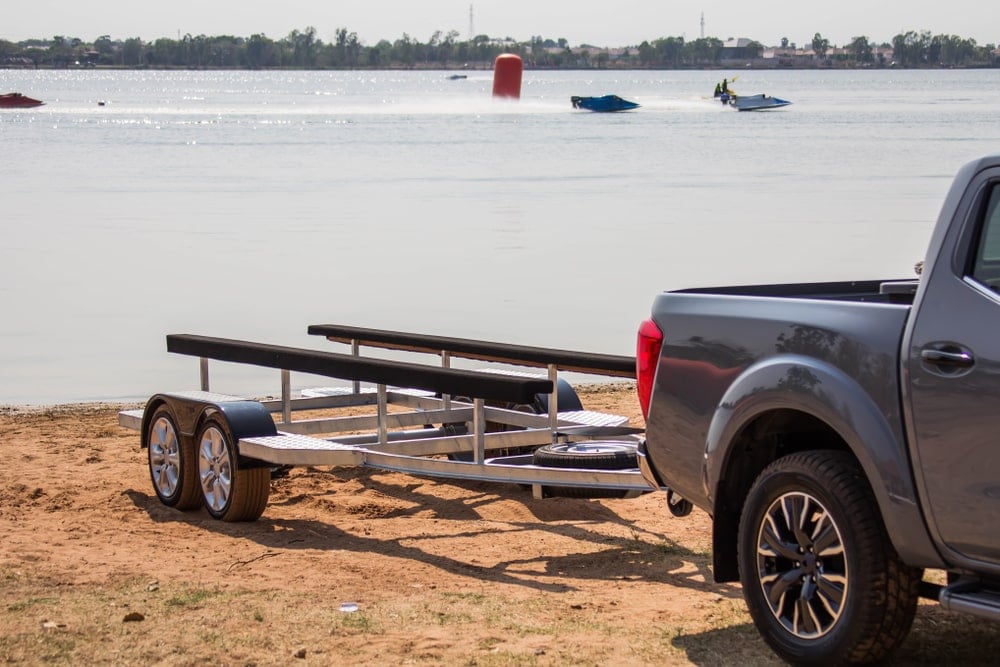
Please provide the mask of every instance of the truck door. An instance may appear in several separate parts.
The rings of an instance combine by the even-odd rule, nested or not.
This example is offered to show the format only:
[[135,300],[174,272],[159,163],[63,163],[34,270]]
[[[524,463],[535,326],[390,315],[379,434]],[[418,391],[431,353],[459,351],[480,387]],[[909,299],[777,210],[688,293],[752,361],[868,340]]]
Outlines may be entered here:
[[908,427],[916,480],[931,527],[946,547],[951,562],[960,563],[965,559],[1000,564],[1000,170],[980,172],[967,190],[945,235],[934,234],[940,243],[938,256],[929,262],[908,332],[903,386],[909,402]]

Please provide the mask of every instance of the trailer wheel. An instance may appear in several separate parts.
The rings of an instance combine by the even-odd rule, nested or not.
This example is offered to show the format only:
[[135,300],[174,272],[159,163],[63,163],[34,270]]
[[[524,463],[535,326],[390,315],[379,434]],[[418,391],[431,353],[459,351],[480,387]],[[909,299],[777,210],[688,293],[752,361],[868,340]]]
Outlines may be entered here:
[[232,437],[221,423],[213,418],[206,421],[198,432],[198,473],[204,503],[210,515],[217,519],[229,522],[253,521],[260,517],[266,506],[270,488],[270,469],[265,467],[241,468]]
[[907,566],[900,560],[886,534],[873,493],[856,461],[845,452],[813,451],[789,455],[771,464],[756,480],[746,500],[739,525],[738,556],[744,595],[751,615],[761,635],[778,655],[793,664],[839,664],[875,661],[888,654],[903,641],[914,619],[922,570]]
[[149,423],[146,439],[150,476],[156,494],[162,504],[181,510],[192,510],[201,506],[201,497],[198,481],[198,470],[194,443],[188,438],[180,437],[173,415],[167,407],[161,406],[155,412]]
[[[576,443],[545,445],[536,449],[533,455],[533,464],[541,466],[560,468],[572,468],[594,470],[624,470],[638,467],[635,444],[613,441],[588,441]],[[625,498],[630,492],[625,489],[603,489],[580,487],[552,486],[543,486],[544,495],[551,497],[596,498]]]

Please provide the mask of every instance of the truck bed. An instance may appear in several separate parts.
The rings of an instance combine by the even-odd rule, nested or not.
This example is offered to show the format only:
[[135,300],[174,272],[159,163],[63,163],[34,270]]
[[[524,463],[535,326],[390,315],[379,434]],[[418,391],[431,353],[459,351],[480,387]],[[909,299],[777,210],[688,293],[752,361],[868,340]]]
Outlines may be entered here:
[[[713,504],[703,483],[703,457],[719,406],[735,407],[766,385],[780,387],[783,392],[809,394],[828,391],[822,377],[851,378],[860,395],[870,396],[880,413],[887,416],[889,423],[900,425],[899,384],[899,347],[913,296],[888,293],[885,286],[903,284],[900,280],[704,288],[663,292],[655,298],[651,314],[663,337],[647,423],[648,456],[667,484],[705,510]],[[901,444],[904,434],[897,432],[892,435]]]

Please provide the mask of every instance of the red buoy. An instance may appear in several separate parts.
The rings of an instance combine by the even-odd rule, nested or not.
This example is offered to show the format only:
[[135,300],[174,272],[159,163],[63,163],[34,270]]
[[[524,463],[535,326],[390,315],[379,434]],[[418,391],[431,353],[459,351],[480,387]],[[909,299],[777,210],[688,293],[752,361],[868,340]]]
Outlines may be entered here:
[[494,67],[493,96],[498,97],[519,99],[520,93],[523,66],[521,58],[514,54],[502,54],[496,57]]

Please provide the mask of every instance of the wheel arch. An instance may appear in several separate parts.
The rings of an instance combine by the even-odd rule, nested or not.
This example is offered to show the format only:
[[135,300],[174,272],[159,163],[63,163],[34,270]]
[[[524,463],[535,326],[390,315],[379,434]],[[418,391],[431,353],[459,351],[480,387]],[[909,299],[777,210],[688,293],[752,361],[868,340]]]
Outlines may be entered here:
[[[277,435],[277,430],[274,421],[267,409],[260,402],[248,400],[217,401],[189,395],[163,393],[153,395],[147,402],[143,413],[141,443],[142,448],[148,447],[148,438],[149,426],[152,417],[160,407],[166,407],[174,419],[179,438],[193,438],[204,423],[213,416],[220,415],[220,421],[237,446],[240,439],[245,437]],[[265,466],[270,464],[240,456],[241,463],[246,467]]]
[[[717,581],[734,581],[740,579],[736,557],[738,524],[745,498],[757,476],[774,460],[791,453],[814,449],[847,451],[858,462],[875,496],[889,538],[905,562],[926,567],[944,567],[925,527],[918,503],[908,454],[899,425],[894,428],[863,387],[836,367],[807,357],[789,356],[772,359],[749,368],[729,388],[714,415],[708,430],[704,479],[713,507],[713,549],[714,573]],[[795,383],[788,380],[808,376],[809,383]]]

